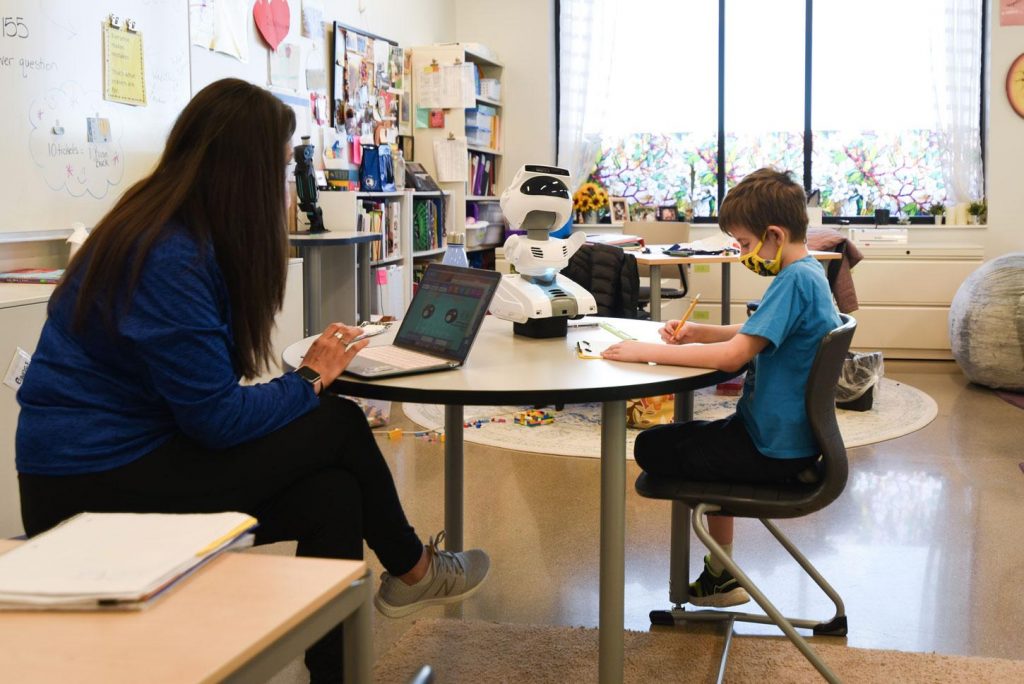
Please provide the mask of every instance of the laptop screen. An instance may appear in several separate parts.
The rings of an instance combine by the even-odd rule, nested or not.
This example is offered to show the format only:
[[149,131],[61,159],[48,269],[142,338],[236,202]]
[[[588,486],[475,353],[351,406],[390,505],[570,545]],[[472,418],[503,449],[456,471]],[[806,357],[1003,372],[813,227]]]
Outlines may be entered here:
[[429,264],[393,343],[400,347],[440,356],[461,363],[465,360],[502,275],[497,272],[477,269]]

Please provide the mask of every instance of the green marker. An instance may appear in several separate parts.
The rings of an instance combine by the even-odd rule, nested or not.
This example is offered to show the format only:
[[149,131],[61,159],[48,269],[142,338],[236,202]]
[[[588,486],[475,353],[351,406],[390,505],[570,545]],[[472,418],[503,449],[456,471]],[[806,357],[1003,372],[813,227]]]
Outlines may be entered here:
[[635,340],[636,338],[616,327],[606,322],[600,322],[599,326],[606,331],[618,337],[623,340]]

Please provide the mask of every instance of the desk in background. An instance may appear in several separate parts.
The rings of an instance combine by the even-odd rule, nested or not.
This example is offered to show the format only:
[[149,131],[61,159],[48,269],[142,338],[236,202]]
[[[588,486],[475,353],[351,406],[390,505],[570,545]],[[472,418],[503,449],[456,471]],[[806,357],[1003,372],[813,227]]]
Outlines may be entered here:
[[[151,684],[189,682],[243,682],[266,681],[336,625],[345,622],[345,682],[369,682],[372,662],[371,581],[365,562],[225,552],[144,610],[100,612],[0,611],[0,671],[5,682],[66,682],[106,684],[113,682],[147,682]],[[0,540],[0,553],[11,549],[19,542]]]
[[[734,375],[708,369],[577,359],[575,349],[576,342],[594,334],[594,328],[570,330],[567,338],[535,339],[512,335],[512,323],[487,316],[466,365],[461,369],[366,381],[342,375],[331,387],[331,391],[358,397],[445,405],[445,516],[446,548],[457,551],[463,549],[463,405],[562,404],[602,401],[601,437],[599,670],[600,682],[621,682],[623,674],[625,492],[626,434],[626,400],[633,397],[677,393],[677,418],[686,418],[685,411],[693,411],[689,393],[695,389],[716,384]],[[658,322],[612,319],[615,326],[641,339],[658,340]],[[315,337],[310,337],[285,349],[284,366],[295,369]],[[392,342],[394,331],[371,340],[373,346]]]
[[337,322],[353,325],[370,318],[372,286],[371,282],[370,243],[382,239],[379,233],[334,230],[321,233],[289,233],[289,241],[303,259],[303,289],[304,335],[320,334],[328,323]]
[[[700,264],[721,264],[721,325],[730,325],[731,285],[731,264],[740,262],[739,254],[699,255],[680,257],[674,257],[662,253],[662,249],[668,245],[647,245],[651,253],[644,253],[640,251],[631,251],[635,256],[638,264],[648,266],[650,270],[651,306],[651,320],[658,321],[661,315],[661,266],[683,264],[687,265]],[[843,258],[841,254],[833,252],[810,251],[809,254],[820,261],[824,261]]]

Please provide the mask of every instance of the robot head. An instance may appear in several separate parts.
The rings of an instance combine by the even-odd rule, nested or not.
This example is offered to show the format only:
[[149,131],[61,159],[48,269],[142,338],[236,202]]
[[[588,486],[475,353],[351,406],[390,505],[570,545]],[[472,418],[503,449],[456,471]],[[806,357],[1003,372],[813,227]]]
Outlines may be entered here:
[[508,188],[504,191],[500,199],[500,206],[512,229],[526,229],[530,239],[542,240],[547,238],[547,233],[562,227],[572,215],[572,198],[569,188],[571,177],[568,171],[556,167],[526,164],[519,169]]

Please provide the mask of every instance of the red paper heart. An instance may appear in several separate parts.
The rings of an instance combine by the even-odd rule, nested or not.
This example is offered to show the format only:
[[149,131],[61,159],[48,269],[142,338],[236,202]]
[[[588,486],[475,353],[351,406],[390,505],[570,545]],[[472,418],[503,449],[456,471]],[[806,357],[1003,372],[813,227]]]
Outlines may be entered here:
[[287,0],[257,0],[253,7],[253,16],[258,30],[271,49],[276,51],[277,47],[288,34],[290,25],[290,10]]

